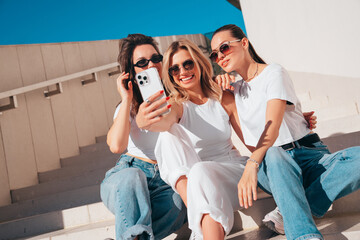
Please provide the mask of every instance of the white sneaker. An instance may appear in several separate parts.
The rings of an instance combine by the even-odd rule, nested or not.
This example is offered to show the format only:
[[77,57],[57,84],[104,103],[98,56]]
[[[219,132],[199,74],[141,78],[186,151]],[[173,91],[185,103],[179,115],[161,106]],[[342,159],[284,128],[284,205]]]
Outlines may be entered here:
[[284,229],[284,225],[282,216],[277,206],[274,210],[265,215],[264,219],[262,221],[266,227],[279,234],[285,235]]

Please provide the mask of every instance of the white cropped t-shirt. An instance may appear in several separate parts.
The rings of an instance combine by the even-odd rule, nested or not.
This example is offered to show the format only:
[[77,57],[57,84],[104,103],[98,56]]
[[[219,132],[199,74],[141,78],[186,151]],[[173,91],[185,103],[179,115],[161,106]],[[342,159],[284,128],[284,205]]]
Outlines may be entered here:
[[[153,132],[139,128],[136,123],[136,120],[130,116],[130,124],[131,122],[130,132],[127,149],[128,153],[137,157],[145,158],[149,159],[156,160],[154,151],[155,147],[159,134],[158,132]],[[118,113],[120,108],[120,104],[119,104],[116,109],[114,115],[114,119],[115,119]]]
[[242,80],[239,81],[234,84],[234,93],[237,110],[244,138],[246,144],[252,146],[256,146],[265,127],[267,101],[274,99],[278,99],[285,100],[293,105],[287,104],[283,120],[279,130],[279,135],[274,144],[274,146],[280,146],[300,139],[309,133],[310,129],[307,127],[307,123],[303,116],[300,103],[295,93],[294,87],[289,75],[285,69],[278,64],[270,64],[256,77],[249,82]]

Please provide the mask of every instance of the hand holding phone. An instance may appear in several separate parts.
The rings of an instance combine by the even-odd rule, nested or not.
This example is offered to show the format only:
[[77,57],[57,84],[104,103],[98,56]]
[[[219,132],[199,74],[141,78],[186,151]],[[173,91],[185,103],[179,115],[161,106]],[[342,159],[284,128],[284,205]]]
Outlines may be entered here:
[[[140,92],[144,101],[149,101],[149,98],[153,95],[161,91],[163,91],[163,93],[154,101],[166,98],[163,85],[159,75],[156,68],[149,68],[137,74],[136,73],[135,79],[139,87]],[[161,108],[167,106],[166,102],[157,108]],[[167,111],[162,114],[165,114],[171,111],[169,108]]]

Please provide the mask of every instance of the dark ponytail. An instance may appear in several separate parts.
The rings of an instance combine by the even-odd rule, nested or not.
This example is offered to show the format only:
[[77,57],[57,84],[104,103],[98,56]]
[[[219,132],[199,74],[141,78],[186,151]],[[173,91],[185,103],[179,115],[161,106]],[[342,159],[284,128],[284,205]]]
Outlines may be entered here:
[[[240,39],[244,38],[246,36],[240,27],[237,26],[233,24],[227,24],[229,25],[225,25],[219,28],[214,32],[213,36],[218,33],[224,31],[230,31],[232,36],[235,38]],[[265,62],[256,52],[249,39],[249,49],[248,47],[249,53],[250,55],[255,62],[265,64]]]

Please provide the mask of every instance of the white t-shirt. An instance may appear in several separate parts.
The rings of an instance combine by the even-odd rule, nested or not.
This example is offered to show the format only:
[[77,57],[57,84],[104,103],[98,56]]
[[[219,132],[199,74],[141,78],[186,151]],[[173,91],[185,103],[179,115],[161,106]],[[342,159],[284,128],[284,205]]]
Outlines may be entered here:
[[[130,117],[130,120],[131,126],[127,149],[129,154],[139,157],[155,160],[156,160],[154,151],[155,147],[159,134],[158,132],[152,132],[147,130],[141,129],[137,126],[136,121],[134,118]],[[120,104],[119,104],[115,111],[113,119],[114,118],[115,119],[118,113],[120,108]]]
[[307,123],[303,116],[300,102],[296,96],[293,84],[286,70],[281,66],[277,64],[270,64],[256,77],[248,83],[242,80],[239,81],[234,84],[234,92],[236,105],[244,138],[246,144],[252,146],[256,146],[265,127],[267,101],[274,99],[278,99],[285,100],[290,103],[287,104],[283,120],[279,130],[279,135],[274,144],[274,146],[280,146],[300,139],[309,133],[310,129],[307,127]]

